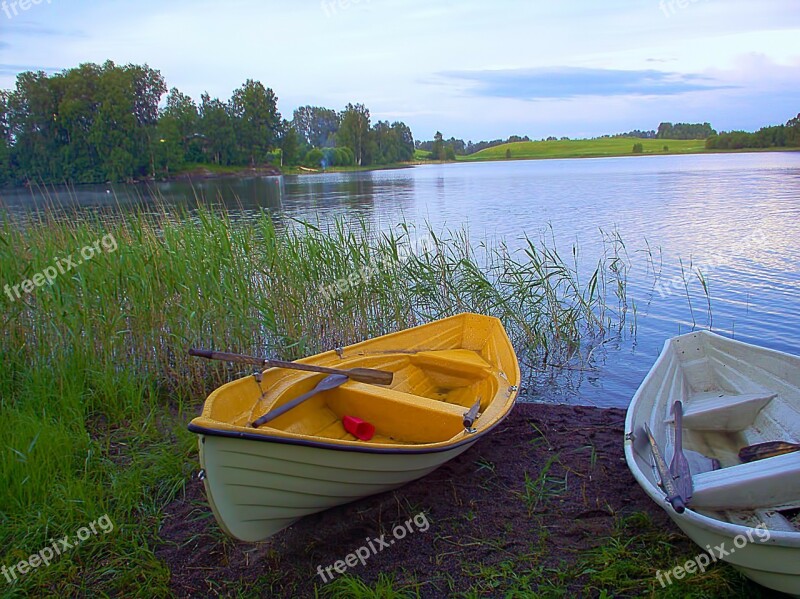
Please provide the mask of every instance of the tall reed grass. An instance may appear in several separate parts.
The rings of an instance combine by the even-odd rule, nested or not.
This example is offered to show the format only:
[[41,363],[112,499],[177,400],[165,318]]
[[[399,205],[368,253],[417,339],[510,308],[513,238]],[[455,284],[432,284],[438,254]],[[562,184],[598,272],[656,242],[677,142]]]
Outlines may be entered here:
[[27,574],[9,588],[22,592],[82,593],[101,588],[107,593],[152,596],[166,592],[169,575],[153,553],[163,506],[178,492],[196,466],[194,441],[184,424],[197,411],[207,391],[237,374],[230,367],[189,358],[185,350],[195,346],[292,359],[465,311],[496,315],[504,322],[521,357],[531,367],[567,362],[578,353],[583,338],[601,335],[624,320],[624,270],[619,267],[618,246],[581,281],[576,247],[568,264],[554,246],[525,238],[521,250],[511,251],[503,241],[472,244],[468,229],[437,231],[404,223],[389,231],[374,231],[364,222],[352,228],[342,219],[325,228],[300,221],[279,229],[267,213],[236,223],[224,212],[203,208],[179,216],[134,213],[64,219],[46,211],[23,226],[0,213],[0,285],[15,285],[109,234],[118,242],[115,252],[103,252],[18,300],[0,292],[0,425],[4,429],[0,451],[0,564],[12,565],[46,545],[52,536],[69,534],[107,512],[117,525],[113,534],[93,539],[50,566]]

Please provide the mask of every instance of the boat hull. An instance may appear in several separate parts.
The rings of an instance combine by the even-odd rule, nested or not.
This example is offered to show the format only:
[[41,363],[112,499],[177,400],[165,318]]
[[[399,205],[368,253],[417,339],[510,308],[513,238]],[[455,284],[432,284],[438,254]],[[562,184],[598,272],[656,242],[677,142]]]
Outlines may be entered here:
[[[632,400],[626,418],[625,456],[628,466],[641,487],[697,545],[710,553],[714,560],[724,560],[761,586],[800,597],[800,529],[779,513],[793,513],[800,503],[795,473],[800,465],[800,453],[771,458],[751,465],[739,463],[737,452],[741,447],[771,440],[797,441],[800,434],[800,357],[737,342],[708,332],[686,334],[667,341],[660,356]],[[674,451],[674,421],[671,416],[672,403],[681,400],[690,418],[684,418],[684,449],[721,460],[722,470],[713,473],[692,471],[695,487],[694,500],[683,514],[678,514],[667,504],[665,494],[659,486],[649,447],[641,441],[643,424],[647,423],[654,432],[657,444],[667,456]],[[761,474],[769,470],[769,464],[779,464],[774,477],[749,485],[742,472]],[[703,482],[710,480],[727,492],[705,488]],[[780,505],[770,507],[770,501],[779,501]]]
[[430,453],[380,454],[221,437],[200,435],[200,459],[204,472],[204,484],[208,499],[217,520],[227,534],[245,542],[258,542],[271,536],[291,525],[302,517],[372,495],[393,490],[422,477],[469,449],[475,441],[469,442],[449,450]]

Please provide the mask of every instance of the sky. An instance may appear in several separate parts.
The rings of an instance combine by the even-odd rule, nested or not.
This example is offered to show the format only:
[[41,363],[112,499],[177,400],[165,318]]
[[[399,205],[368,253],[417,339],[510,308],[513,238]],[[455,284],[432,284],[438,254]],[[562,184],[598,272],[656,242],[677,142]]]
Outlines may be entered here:
[[431,139],[435,132],[474,141],[529,135],[534,140],[552,135],[578,138],[657,128],[660,122],[710,122],[717,130],[751,130],[785,122],[800,112],[800,2],[796,0],[491,0],[269,0],[255,1],[155,0],[86,2],[74,0],[0,0],[0,88],[13,89],[17,74],[28,69],[55,72],[87,62],[145,63],[161,71],[168,84],[198,100],[203,91],[225,100],[250,77],[276,92],[281,113],[290,120],[294,108],[308,104],[343,109],[348,102],[366,104],[374,120],[405,121],[418,139]]

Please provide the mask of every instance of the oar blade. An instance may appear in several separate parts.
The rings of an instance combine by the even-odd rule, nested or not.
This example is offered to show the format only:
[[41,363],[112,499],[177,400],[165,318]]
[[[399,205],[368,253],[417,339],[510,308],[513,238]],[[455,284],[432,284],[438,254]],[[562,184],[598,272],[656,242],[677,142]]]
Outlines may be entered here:
[[741,462],[747,463],[794,452],[800,451],[800,444],[796,444],[779,441],[772,441],[744,447],[740,450],[738,455]]
[[669,468],[677,494],[682,498],[685,504],[689,504],[693,494],[693,485],[689,463],[683,452],[682,443],[682,401],[676,401],[673,406],[673,411],[675,418],[675,445],[674,454]]

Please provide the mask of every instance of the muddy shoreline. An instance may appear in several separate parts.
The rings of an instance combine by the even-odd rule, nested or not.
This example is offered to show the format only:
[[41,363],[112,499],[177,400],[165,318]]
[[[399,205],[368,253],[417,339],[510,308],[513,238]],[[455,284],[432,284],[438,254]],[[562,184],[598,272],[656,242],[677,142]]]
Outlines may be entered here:
[[[171,589],[178,597],[238,594],[248,588],[257,596],[284,597],[324,597],[327,585],[320,572],[373,541],[366,563],[347,568],[346,574],[357,577],[369,585],[388,575],[394,588],[411,588],[422,597],[446,597],[471,592],[476,596],[503,596],[515,591],[552,590],[554,583],[574,596],[598,596],[596,554],[625,519],[640,513],[650,528],[668,532],[672,549],[681,555],[694,555],[698,550],[638,487],[623,458],[624,410],[520,403],[502,425],[470,450],[424,478],[392,492],[378,495],[307,517],[263,544],[244,544],[225,537],[210,514],[199,480],[188,483],[185,494],[167,508],[160,536],[164,543],[156,552],[172,571]],[[613,596],[642,596],[660,590],[654,577],[625,593],[612,589]],[[530,572],[519,590],[507,581],[521,577],[527,568]],[[514,575],[498,578],[493,586],[490,573],[511,569]],[[394,530],[411,520],[403,539],[394,539]],[[373,542],[382,536],[395,542],[381,549]]]

